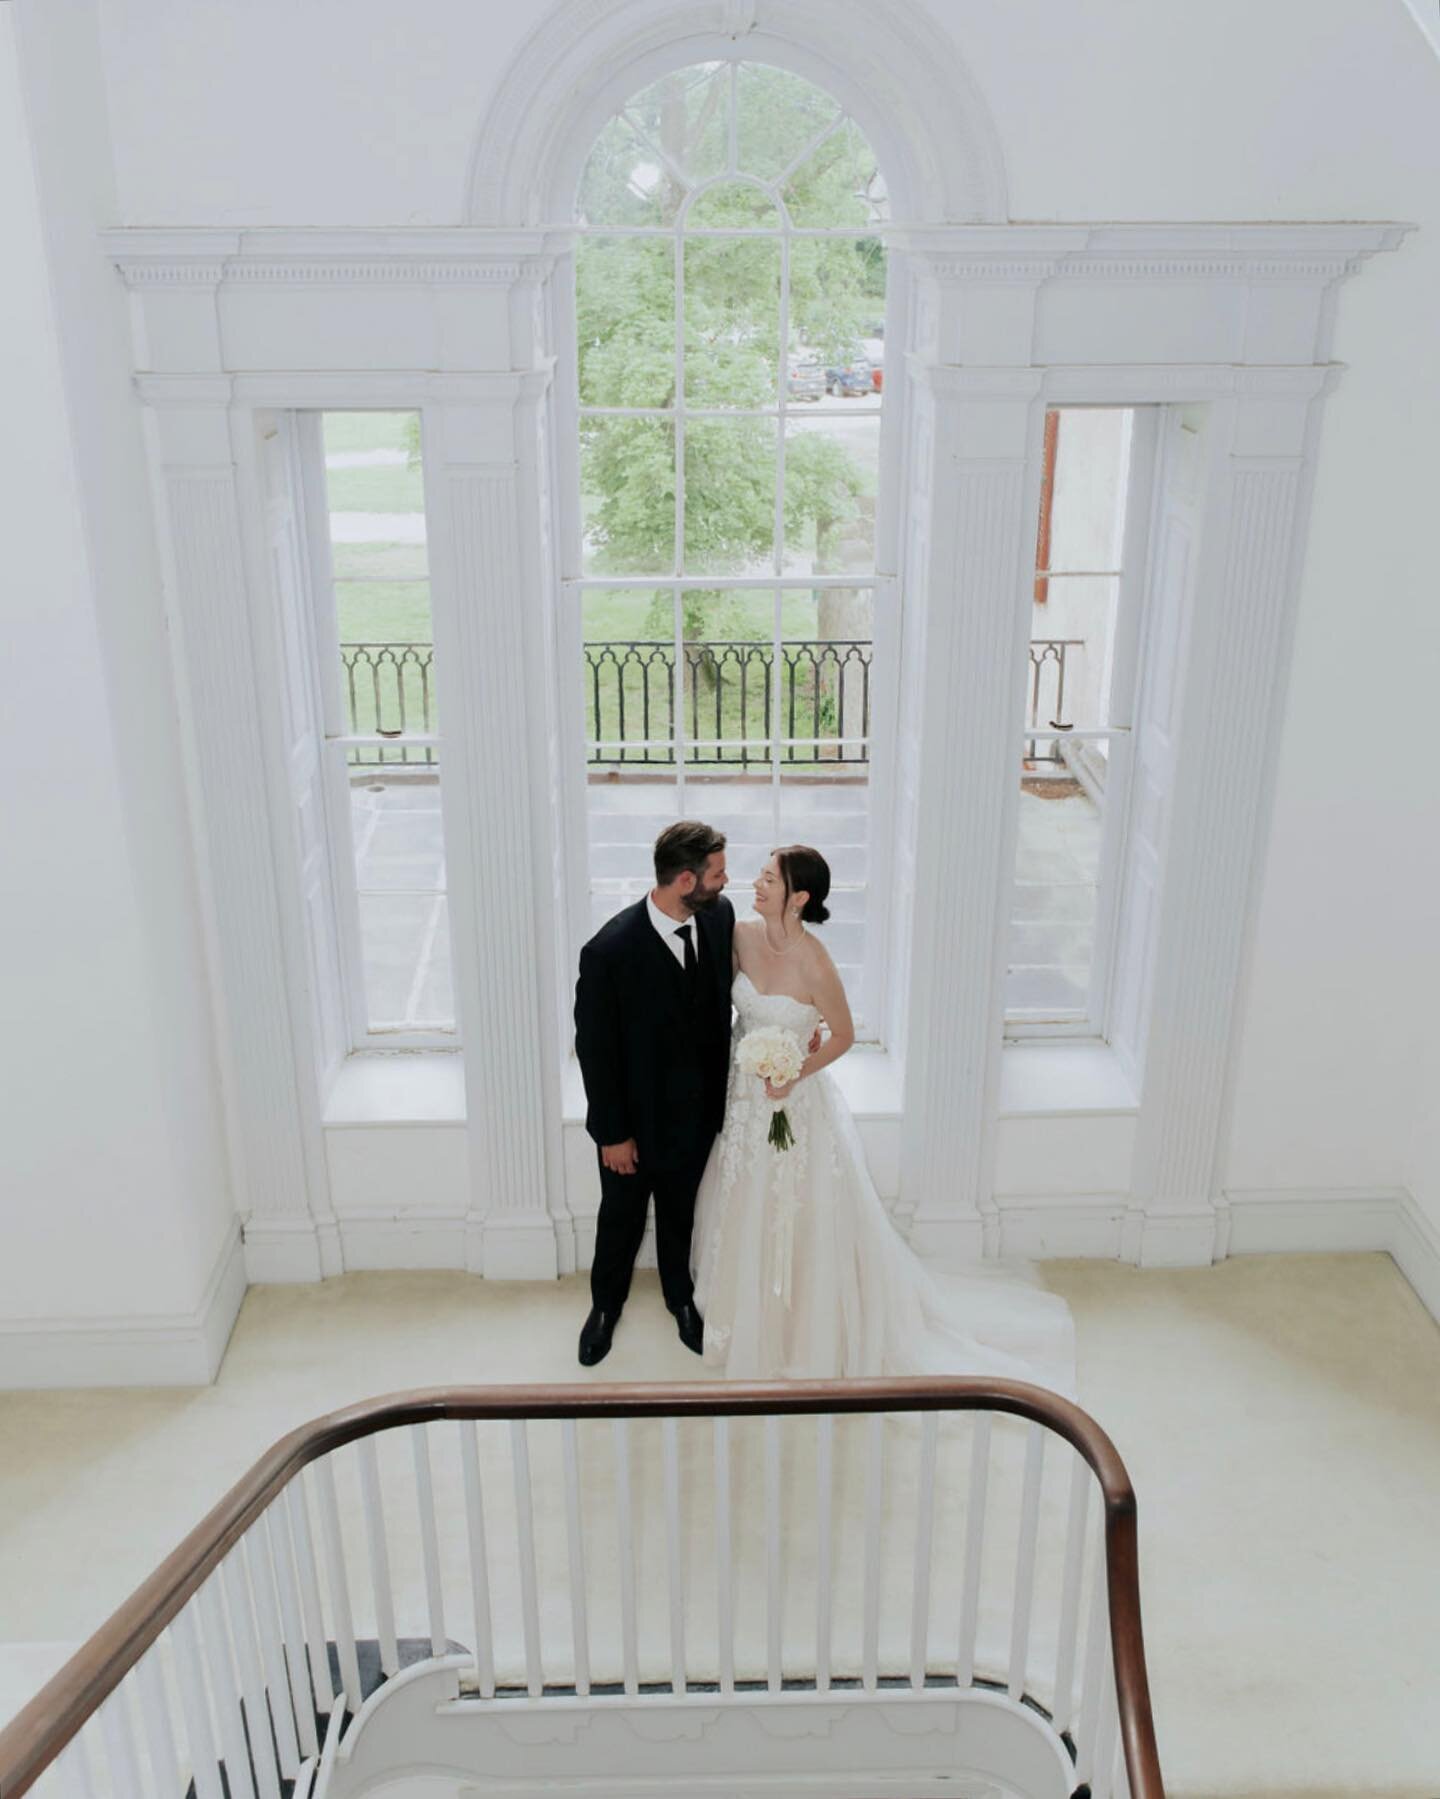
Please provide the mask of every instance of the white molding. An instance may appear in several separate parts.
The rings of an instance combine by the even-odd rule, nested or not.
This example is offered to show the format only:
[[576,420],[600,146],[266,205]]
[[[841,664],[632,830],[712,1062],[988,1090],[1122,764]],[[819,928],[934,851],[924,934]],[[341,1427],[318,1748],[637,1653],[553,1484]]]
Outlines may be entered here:
[[1440,1231],[1404,1186],[1349,1189],[1229,1189],[1220,1204],[1225,1224],[1221,1254],[1388,1252],[1428,1312],[1440,1323]]
[[245,1296],[248,1281],[237,1220],[228,1231],[197,1306],[189,1313],[7,1320],[0,1323],[0,1389],[209,1385],[216,1376]]

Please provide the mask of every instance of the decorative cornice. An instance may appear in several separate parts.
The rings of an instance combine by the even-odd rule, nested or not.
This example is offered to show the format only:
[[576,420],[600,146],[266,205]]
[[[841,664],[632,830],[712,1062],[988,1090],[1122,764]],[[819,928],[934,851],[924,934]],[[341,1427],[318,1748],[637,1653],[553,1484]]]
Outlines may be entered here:
[[[1130,224],[1016,224],[891,227],[884,233],[890,245],[939,283],[1035,286],[1048,281],[1296,282],[1326,285],[1357,270],[1370,255],[1397,247],[1412,226],[1391,223],[1195,224],[1157,222]],[[132,288],[427,286],[512,286],[545,279],[573,238],[573,225],[527,231],[473,227],[368,230],[299,228],[244,231],[122,229],[102,233],[102,243]]]
[[1319,223],[1193,224],[1156,222],[1129,224],[1024,224],[927,227],[895,226],[884,233],[889,246],[907,255],[921,272],[942,283],[1036,285],[1049,280],[1279,282],[1326,284],[1356,271],[1371,254],[1396,248],[1412,226],[1387,222]]
[[512,286],[545,279],[569,236],[543,232],[521,233],[470,228],[403,230],[310,229],[219,232],[198,228],[193,231],[125,229],[103,232],[101,242],[131,288],[250,286],[310,288],[368,286]]

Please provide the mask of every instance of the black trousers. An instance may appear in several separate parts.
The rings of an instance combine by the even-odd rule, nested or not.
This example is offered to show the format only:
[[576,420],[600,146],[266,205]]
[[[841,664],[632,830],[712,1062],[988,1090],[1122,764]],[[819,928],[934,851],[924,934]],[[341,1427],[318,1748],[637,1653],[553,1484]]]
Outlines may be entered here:
[[676,1170],[647,1170],[642,1162],[632,1176],[617,1175],[600,1162],[601,1196],[591,1277],[592,1303],[611,1314],[621,1312],[628,1294],[636,1256],[641,1246],[651,1196],[655,1202],[657,1260],[665,1302],[672,1314],[693,1300],[693,1280],[689,1269],[696,1194],[709,1152],[709,1141],[690,1163]]

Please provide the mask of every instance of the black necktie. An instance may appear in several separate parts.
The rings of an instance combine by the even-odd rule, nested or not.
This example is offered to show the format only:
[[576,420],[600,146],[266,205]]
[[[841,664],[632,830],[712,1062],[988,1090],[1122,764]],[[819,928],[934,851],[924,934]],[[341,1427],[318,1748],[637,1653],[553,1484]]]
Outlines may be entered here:
[[682,939],[684,947],[684,971],[687,989],[693,994],[698,983],[698,961],[696,947],[691,934],[692,924],[687,922],[673,933]]

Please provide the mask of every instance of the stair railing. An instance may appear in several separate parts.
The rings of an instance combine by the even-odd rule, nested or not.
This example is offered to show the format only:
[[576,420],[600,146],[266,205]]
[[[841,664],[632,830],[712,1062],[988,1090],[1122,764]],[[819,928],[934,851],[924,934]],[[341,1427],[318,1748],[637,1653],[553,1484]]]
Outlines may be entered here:
[[[459,1388],[410,1392],[342,1408],[280,1439],[0,1734],[0,1799],[31,1791],[131,1799],[303,1799],[366,1699],[407,1662],[451,1656],[476,1701],[543,1706],[551,1695],[793,1696],[796,1687],[847,1699],[981,1691],[1042,1721],[1087,1799],[1163,1799],[1142,1642],[1134,1491],[1114,1444],[1088,1414],[1047,1390],[1004,1380],[956,1378],[881,1381]],[[737,1663],[736,1606],[744,1526],[752,1531],[749,1565],[764,1593],[764,1649]],[[799,1533],[813,1577],[813,1635],[797,1650],[783,1574]],[[860,1643],[847,1673],[836,1656],[835,1588],[858,1573]],[[536,1558],[536,1494],[560,1491],[564,1515],[549,1518],[551,1571],[565,1564],[566,1579],[542,1593]],[[863,1498],[861,1541],[841,1548],[835,1500],[844,1455]],[[981,1627],[984,1558],[1003,1539],[1002,1615],[987,1647]],[[934,1610],[936,1556],[943,1538],[960,1578],[957,1629]],[[615,1537],[595,1556],[587,1476],[603,1464]],[[594,1644],[592,1583],[603,1575],[619,1605],[615,1641]],[[703,1528],[711,1611],[701,1620],[684,1550]],[[882,1604],[908,1622],[908,1655],[881,1632]],[[636,1489],[632,1476],[644,1431],[660,1477]],[[513,1617],[524,1649],[507,1664],[495,1625]],[[653,1534],[656,1576],[637,1578],[636,1538]],[[885,1511],[887,1441],[899,1490],[914,1501]],[[345,1528],[336,1477],[351,1498]],[[531,1458],[548,1457],[537,1489]]]

